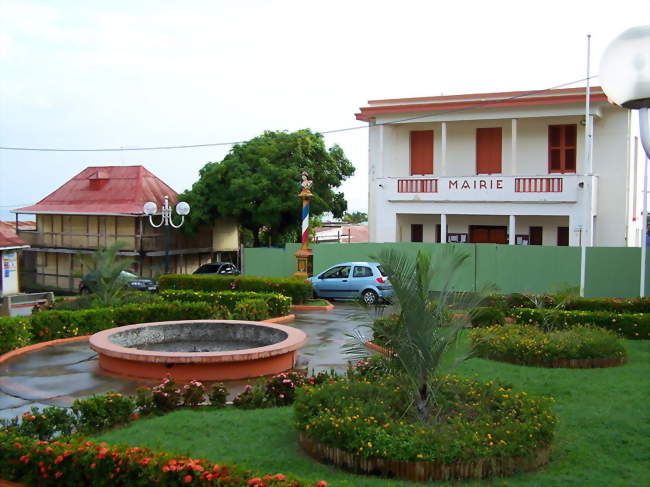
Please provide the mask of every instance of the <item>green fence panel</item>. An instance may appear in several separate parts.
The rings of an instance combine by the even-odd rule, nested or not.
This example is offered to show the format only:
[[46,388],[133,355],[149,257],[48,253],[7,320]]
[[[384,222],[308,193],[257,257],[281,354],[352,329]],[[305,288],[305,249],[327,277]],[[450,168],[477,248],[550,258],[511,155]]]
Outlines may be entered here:
[[244,275],[255,276],[278,277],[290,277],[296,270],[296,262],[294,254],[299,247],[299,244],[290,244],[283,248],[245,248],[243,259],[243,271]]
[[[332,266],[343,262],[364,261],[375,261],[382,250],[394,249],[414,258],[419,250],[430,252],[435,266],[436,260],[445,258],[447,252],[454,248],[456,252],[466,253],[468,258],[465,264],[460,270],[455,280],[454,289],[461,291],[469,291],[474,289],[474,246],[469,244],[442,244],[402,242],[398,243],[337,244],[323,244],[313,245],[314,253],[314,272],[318,273]],[[439,290],[441,286],[440,280],[433,279],[432,290]]]
[[587,265],[585,293],[585,297],[608,297],[621,298],[638,297],[640,293],[640,268],[641,248],[615,247],[589,247],[587,251],[586,259]]
[[580,279],[580,249],[575,247],[535,246],[523,246],[488,244],[476,244],[476,282],[478,287],[490,285],[495,286],[497,292],[505,294],[514,292],[537,293],[553,292],[573,288],[579,289]]

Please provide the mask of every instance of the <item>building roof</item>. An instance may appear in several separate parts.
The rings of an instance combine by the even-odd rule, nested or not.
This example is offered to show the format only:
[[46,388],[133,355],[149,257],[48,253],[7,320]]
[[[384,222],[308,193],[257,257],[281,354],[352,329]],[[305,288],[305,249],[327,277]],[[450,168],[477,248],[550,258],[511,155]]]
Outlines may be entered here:
[[[368,101],[369,106],[360,108],[360,112],[355,115],[358,120],[369,121],[378,115],[398,113],[431,112],[478,108],[528,107],[529,106],[585,103],[585,87],[564,89],[471,94],[412,98],[373,100]],[[590,95],[591,102],[608,101],[601,87],[597,86],[591,88]]]
[[15,230],[12,226],[4,222],[0,221],[0,250],[12,249],[19,248],[29,247],[27,242],[17,237]]
[[152,200],[160,207],[165,196],[169,196],[170,204],[176,203],[178,195],[173,189],[142,166],[93,166],[85,169],[53,192],[34,205],[11,210],[15,213],[48,214],[128,215],[143,215],[143,204]]
[[315,229],[315,242],[320,243],[332,242],[349,243],[368,243],[368,225],[340,225],[336,226],[319,227]]

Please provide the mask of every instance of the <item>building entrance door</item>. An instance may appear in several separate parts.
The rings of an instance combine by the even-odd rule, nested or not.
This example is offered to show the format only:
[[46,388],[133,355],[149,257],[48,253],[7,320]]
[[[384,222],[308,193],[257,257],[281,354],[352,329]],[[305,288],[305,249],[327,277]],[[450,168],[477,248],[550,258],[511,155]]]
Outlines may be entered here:
[[482,226],[470,225],[470,243],[484,243],[507,244],[507,226]]

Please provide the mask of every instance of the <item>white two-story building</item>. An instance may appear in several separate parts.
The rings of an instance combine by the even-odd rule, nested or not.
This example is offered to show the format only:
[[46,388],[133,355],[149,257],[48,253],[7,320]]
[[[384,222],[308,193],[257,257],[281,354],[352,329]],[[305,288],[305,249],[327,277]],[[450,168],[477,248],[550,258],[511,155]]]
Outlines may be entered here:
[[[591,89],[589,116],[593,135],[585,140],[586,112],[585,88],[382,100],[371,101],[357,113],[357,119],[369,122],[369,242],[462,242],[534,245],[581,245],[582,241],[598,246],[640,246],[642,239],[642,205],[643,153],[635,124],[628,111],[610,103],[599,87]],[[591,158],[584,149],[590,148]]]

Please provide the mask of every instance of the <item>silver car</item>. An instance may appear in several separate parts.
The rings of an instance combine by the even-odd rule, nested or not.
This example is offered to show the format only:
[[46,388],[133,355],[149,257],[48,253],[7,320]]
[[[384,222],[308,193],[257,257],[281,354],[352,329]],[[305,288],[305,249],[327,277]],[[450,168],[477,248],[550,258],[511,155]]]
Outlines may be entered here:
[[381,300],[388,300],[393,294],[393,288],[379,263],[373,262],[349,262],[336,265],[308,279],[313,283],[315,297],[335,299],[355,299],[360,298],[367,304],[376,304]]

